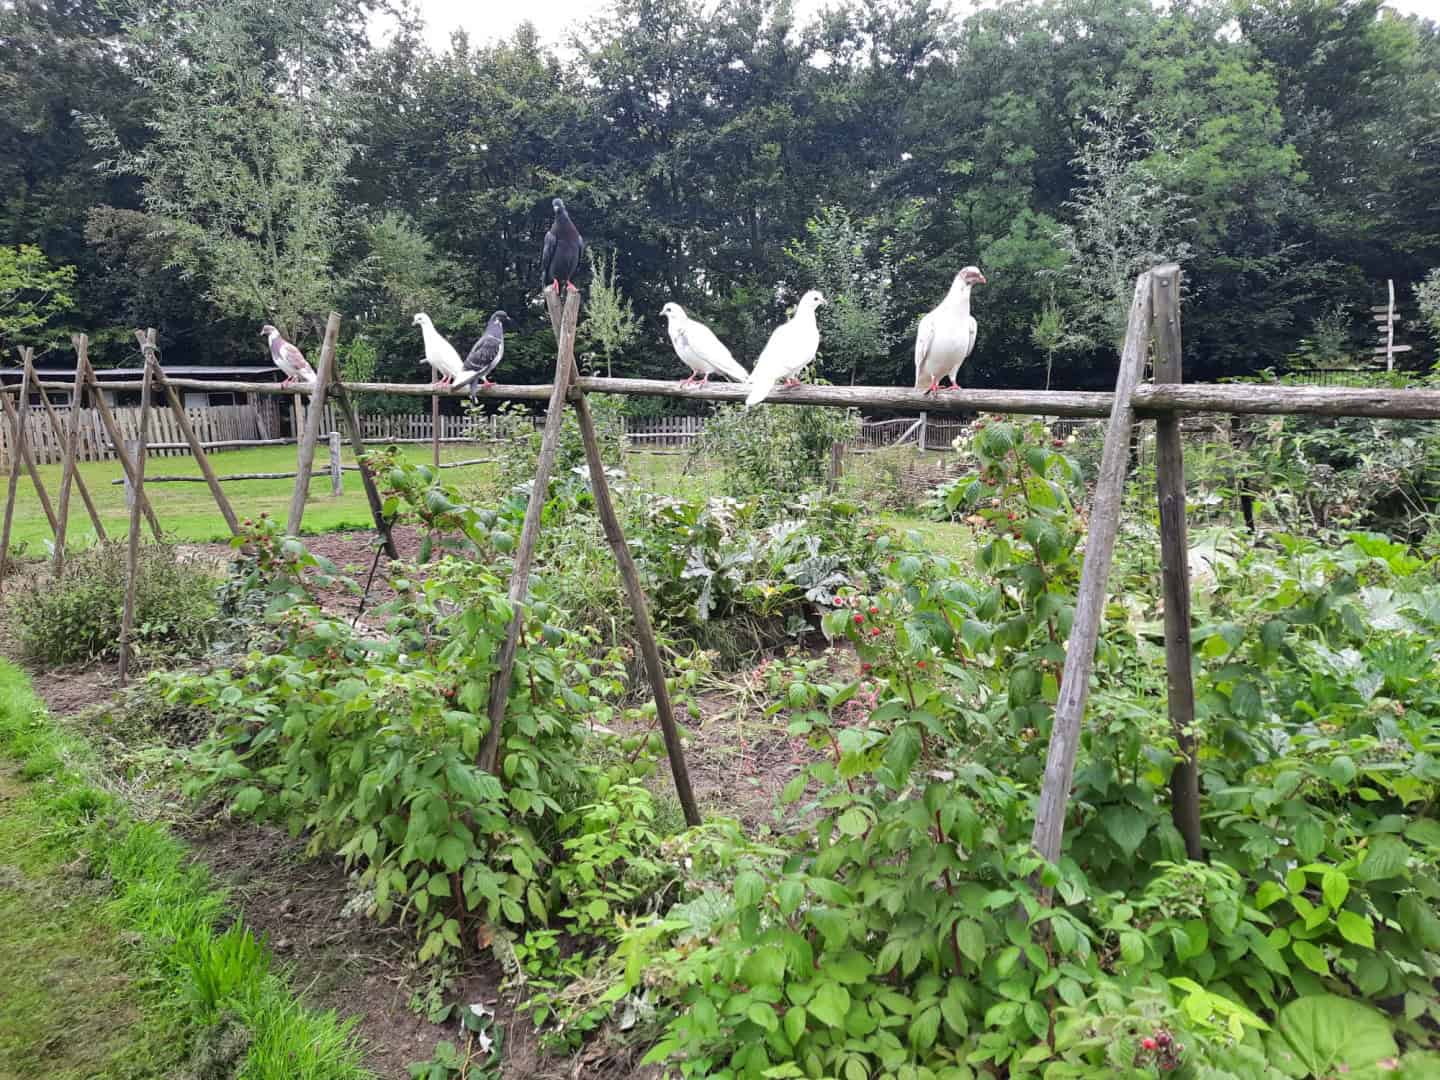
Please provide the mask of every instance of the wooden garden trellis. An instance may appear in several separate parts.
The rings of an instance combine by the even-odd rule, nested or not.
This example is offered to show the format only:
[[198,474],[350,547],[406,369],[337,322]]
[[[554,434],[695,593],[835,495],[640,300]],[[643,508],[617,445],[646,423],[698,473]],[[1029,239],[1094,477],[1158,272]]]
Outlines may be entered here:
[[[1132,433],[1138,419],[1157,420],[1157,497],[1159,501],[1169,716],[1182,757],[1171,777],[1173,817],[1191,858],[1202,858],[1190,640],[1190,614],[1180,417],[1185,413],[1348,416],[1440,420],[1440,390],[1182,384],[1179,269],[1163,265],[1138,277],[1114,393],[965,389],[933,397],[905,388],[810,386],[772,392],[768,400],[780,404],[845,408],[868,407],[947,414],[986,412],[1074,418],[1108,418],[1108,429],[1092,504],[1083,568],[1032,837],[1037,853],[1052,863],[1059,859],[1074,767],[1116,538]],[[490,721],[479,762],[498,770],[500,759],[499,737],[539,523],[566,402],[576,408],[599,515],[621,571],[686,820],[698,821],[645,599],[606,482],[587,397],[591,393],[688,398],[716,402],[740,402],[747,391],[743,385],[575,377],[573,351],[580,296],[571,292],[563,304],[549,291],[546,298],[557,340],[556,376],[549,385],[497,385],[478,391],[487,399],[549,402],[540,457],[509,589],[516,608],[489,700]],[[275,384],[167,379],[156,369],[152,330],[142,341],[147,374],[139,381],[106,384],[111,389],[142,391],[141,437],[136,460],[131,462],[97,391],[94,396],[135,494],[130,521],[131,555],[122,668],[126,664],[140,515],[146,514],[158,539],[160,530],[144,494],[145,431],[152,383],[165,389],[173,409],[176,389],[290,394]],[[429,385],[341,382],[332,359],[340,317],[332,312],[308,416],[318,418],[329,392],[340,402],[356,453],[363,453],[361,430],[348,395],[355,392],[421,397],[437,394]],[[27,468],[57,536],[64,535],[24,444],[23,415],[32,388],[73,391],[70,384],[39,382],[28,363],[13,405],[6,386],[0,400],[14,433],[0,570],[3,579],[20,469]],[[321,423],[308,422],[299,455],[288,531],[298,531]],[[393,558],[394,548],[370,472],[361,468],[377,531]],[[1147,358],[1154,354],[1154,383],[1140,383]],[[204,448],[192,441],[192,451],[204,461]],[[85,385],[98,391],[91,371]],[[439,393],[470,394],[469,387]]]

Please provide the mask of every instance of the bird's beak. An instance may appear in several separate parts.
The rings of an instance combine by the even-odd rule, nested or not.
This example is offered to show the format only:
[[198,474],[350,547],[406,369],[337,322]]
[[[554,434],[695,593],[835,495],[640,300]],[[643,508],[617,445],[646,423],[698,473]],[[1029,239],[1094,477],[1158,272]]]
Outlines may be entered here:
[[988,284],[987,280],[983,274],[977,271],[975,282],[983,284]]

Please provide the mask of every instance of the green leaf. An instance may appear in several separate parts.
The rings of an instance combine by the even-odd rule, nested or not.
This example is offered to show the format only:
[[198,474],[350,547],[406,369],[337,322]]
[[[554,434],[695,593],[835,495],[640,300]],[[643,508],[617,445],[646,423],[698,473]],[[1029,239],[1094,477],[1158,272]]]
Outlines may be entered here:
[[856,984],[865,982],[872,974],[873,968],[869,959],[863,954],[854,950],[848,950],[831,959],[826,959],[821,968],[821,975],[843,983]]
[[751,987],[766,986],[780,986],[783,981],[786,968],[785,952],[777,946],[767,945],[759,948],[746,958],[741,968],[741,980]]
[[1262,911],[1286,895],[1286,889],[1276,881],[1266,881],[1258,887],[1255,898],[1255,906]]
[[933,1005],[920,1011],[911,1022],[908,1033],[910,1044],[918,1050],[925,1051],[935,1044],[941,1019],[941,1009]]
[[1101,813],[1101,821],[1107,834],[1121,849],[1127,859],[1133,857],[1143,841],[1150,828],[1150,821],[1141,811],[1129,805],[1117,804],[1108,807]]
[[808,1015],[805,1007],[796,1005],[789,1008],[785,1015],[783,1024],[785,1033],[792,1045],[797,1044],[806,1032]]
[[436,847],[436,856],[448,871],[457,871],[464,866],[467,854],[464,843],[457,837],[453,835],[447,835],[440,840]]
[[1430,848],[1440,848],[1440,823],[1431,818],[1421,818],[1410,823],[1406,828],[1404,834],[1406,838],[1415,843]]
[[958,923],[955,928],[955,936],[963,956],[977,966],[982,963],[986,952],[986,941],[984,931],[978,922],[967,919]]
[[1049,1015],[1046,1009],[1039,1001],[1032,1000],[1024,1006],[1024,1016],[1027,1026],[1037,1039],[1045,1039],[1049,1032]]
[[755,906],[765,893],[766,885],[763,877],[753,870],[748,870],[742,871],[736,876],[733,887],[735,900],[738,907],[747,908]]
[[771,1005],[760,1002],[753,1002],[746,1010],[746,1017],[766,1031],[773,1031],[778,1029],[779,1025],[774,1009]]
[[1405,842],[1392,835],[1383,835],[1373,838],[1365,858],[1355,872],[1355,877],[1359,880],[1367,882],[1395,876],[1404,870],[1408,862],[1409,850]]
[[1135,931],[1121,931],[1120,938],[1120,948],[1122,960],[1129,965],[1140,964],[1145,956],[1145,941],[1142,935]]
[[1294,840],[1297,851],[1304,860],[1313,861],[1324,848],[1325,830],[1319,821],[1314,816],[1307,816],[1300,821],[1296,828]]
[[1324,994],[1304,997],[1290,1003],[1281,1010],[1266,1045],[1270,1060],[1288,1075],[1321,1077],[1344,1076],[1349,1080],[1376,1080],[1383,1075],[1377,1063],[1397,1055],[1397,1048],[1386,1019],[1382,1013],[1357,1001],[1332,995]]
[[856,837],[863,835],[868,829],[870,825],[870,819],[863,811],[856,807],[852,807],[840,815],[837,821],[837,826],[841,833],[849,836]]
[[809,1012],[830,1027],[839,1028],[843,1026],[845,1018],[850,1008],[850,995],[843,985],[832,982],[821,983],[808,1005]]
[[1374,949],[1375,945],[1372,925],[1368,919],[1361,915],[1351,911],[1340,911],[1336,920],[1338,929],[1343,937],[1348,941],[1368,949]]
[[803,772],[789,780],[781,791],[780,801],[782,805],[788,805],[798,800],[804,792],[809,777]]
[[246,786],[238,790],[233,801],[234,808],[240,813],[245,814],[253,813],[260,805],[264,798],[264,794],[260,788],[252,786]]
[[945,997],[941,999],[940,1010],[946,1024],[956,1036],[963,1037],[968,1033],[969,1023],[966,1011],[963,993],[956,982],[952,981]]
[[1322,950],[1311,942],[1298,940],[1291,943],[1291,948],[1296,957],[1309,969],[1322,976],[1328,976],[1330,972]]
[[1338,911],[1343,904],[1349,892],[1350,885],[1348,877],[1341,871],[1327,868],[1322,878],[1322,891],[1325,902],[1333,911]]

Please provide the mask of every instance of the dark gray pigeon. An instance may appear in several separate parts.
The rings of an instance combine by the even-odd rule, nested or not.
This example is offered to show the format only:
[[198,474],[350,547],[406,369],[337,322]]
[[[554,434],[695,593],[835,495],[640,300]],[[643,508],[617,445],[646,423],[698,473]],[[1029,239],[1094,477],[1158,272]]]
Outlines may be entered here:
[[584,245],[583,240],[560,198],[555,198],[552,203],[554,221],[545,238],[542,255],[541,276],[543,289],[553,284],[558,295],[562,280],[570,290],[576,289],[571,280],[579,267]]
[[474,402],[478,388],[494,385],[489,376],[497,367],[504,355],[504,325],[510,321],[507,312],[500,310],[493,313],[482,336],[477,340],[464,361],[463,367],[466,374],[462,382],[470,379],[470,401]]

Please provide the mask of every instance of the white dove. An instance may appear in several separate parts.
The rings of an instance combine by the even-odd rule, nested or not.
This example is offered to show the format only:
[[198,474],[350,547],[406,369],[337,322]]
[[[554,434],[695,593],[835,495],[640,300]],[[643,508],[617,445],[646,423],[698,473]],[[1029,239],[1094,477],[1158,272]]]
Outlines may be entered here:
[[476,371],[467,371],[461,358],[455,348],[438,333],[428,315],[422,312],[414,316],[413,323],[421,327],[424,340],[426,362],[438,371],[440,378],[432,385],[437,389],[463,385],[475,377]]
[[947,295],[938,307],[923,317],[919,325],[915,347],[916,389],[928,383],[927,393],[939,392],[939,379],[948,376],[951,390],[958,389],[956,377],[960,368],[973,350],[977,337],[977,322],[970,314],[970,297],[973,284],[987,284],[986,278],[977,267],[967,266],[957,274]]
[[764,400],[778,382],[783,380],[786,387],[798,385],[797,375],[816,358],[820,337],[815,312],[826,300],[820,292],[811,289],[802,297],[791,320],[774,329],[753,370],[750,380],[753,387],[746,399],[746,406],[750,407]]
[[681,305],[671,302],[664,305],[660,313],[667,318],[669,335],[677,355],[693,372],[682,384],[705,383],[712,374],[723,375],[736,382],[747,382],[749,377],[742,366],[735,361],[730,351],[706,325],[688,317]]

